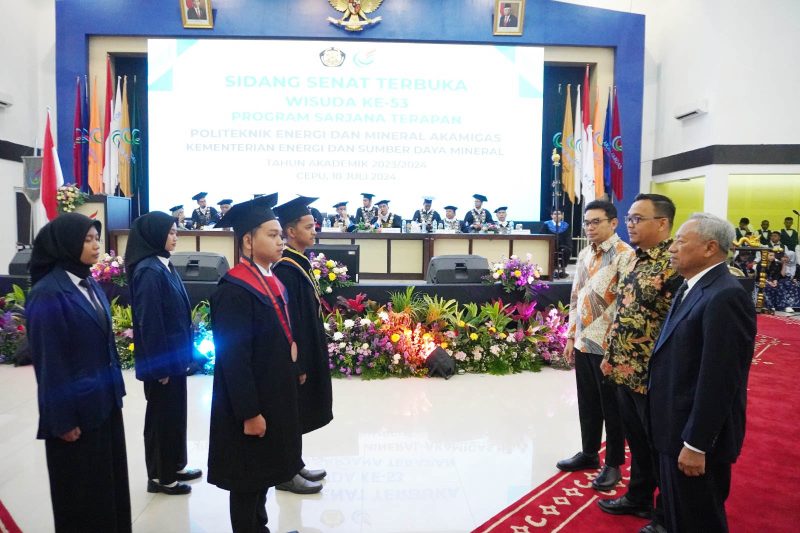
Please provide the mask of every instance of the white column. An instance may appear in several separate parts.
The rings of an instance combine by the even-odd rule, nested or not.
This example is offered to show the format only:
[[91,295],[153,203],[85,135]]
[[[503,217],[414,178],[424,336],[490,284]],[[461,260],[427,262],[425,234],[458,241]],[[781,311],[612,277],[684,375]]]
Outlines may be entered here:
[[705,179],[704,202],[704,211],[718,216],[727,220],[728,202],[728,169],[723,166],[717,165],[711,165],[707,167]]

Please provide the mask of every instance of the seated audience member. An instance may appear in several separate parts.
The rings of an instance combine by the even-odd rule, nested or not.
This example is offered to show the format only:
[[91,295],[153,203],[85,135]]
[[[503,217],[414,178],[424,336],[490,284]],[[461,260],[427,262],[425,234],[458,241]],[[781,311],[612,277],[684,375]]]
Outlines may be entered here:
[[756,276],[756,268],[757,264],[756,255],[758,255],[751,250],[740,250],[734,258],[732,262],[732,266],[740,270],[745,277],[752,278]]
[[541,231],[545,234],[551,234],[556,236],[556,248],[555,252],[556,256],[556,271],[553,277],[567,277],[565,269],[570,259],[572,250],[572,237],[569,225],[563,218],[563,212],[557,209],[552,211],[550,220],[545,223]]
[[798,232],[794,229],[792,227],[794,221],[792,217],[786,217],[784,220],[784,224],[785,228],[780,232],[780,243],[789,251],[795,251],[799,243],[798,240]]
[[389,210],[389,200],[382,200],[376,203],[379,209],[376,222],[377,227],[382,228],[402,228],[402,218],[398,215],[393,214]]
[[183,205],[177,205],[170,208],[171,215],[176,219],[176,223],[178,230],[188,230],[193,229],[193,221],[190,219],[186,220],[185,216],[184,207]]
[[787,248],[783,245],[781,237],[781,233],[776,231],[772,231],[770,235],[770,240],[768,244],[772,249],[781,249],[786,252]]
[[770,235],[771,231],[769,228],[769,221],[765,219],[761,221],[761,228],[758,233],[761,245],[764,246],[768,245],[770,240]]
[[456,217],[457,206],[449,205],[445,207],[445,216],[442,221],[445,230],[450,230],[458,232],[465,232],[466,230],[463,223]]
[[765,305],[769,311],[773,312],[777,309],[792,313],[795,307],[800,306],[800,286],[794,278],[797,264],[795,252],[769,252],[769,261],[766,274],[766,285],[764,289]]
[[749,218],[744,217],[739,220],[739,227],[735,228],[736,240],[737,241],[748,234],[751,231],[749,227],[749,222],[750,224]]

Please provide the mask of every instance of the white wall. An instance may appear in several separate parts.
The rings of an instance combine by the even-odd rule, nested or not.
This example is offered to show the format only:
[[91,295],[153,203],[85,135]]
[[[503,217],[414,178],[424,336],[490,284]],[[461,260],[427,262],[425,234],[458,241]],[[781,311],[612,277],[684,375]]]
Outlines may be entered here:
[[[12,107],[0,111],[0,139],[31,147],[36,141],[41,147],[44,128],[46,106],[50,106],[55,117],[55,9],[54,0],[0,0],[0,87],[0,91],[13,95],[14,103]],[[14,188],[22,186],[22,164],[0,159],[0,245],[0,274],[8,273],[8,264],[15,252],[16,236],[16,209]]]

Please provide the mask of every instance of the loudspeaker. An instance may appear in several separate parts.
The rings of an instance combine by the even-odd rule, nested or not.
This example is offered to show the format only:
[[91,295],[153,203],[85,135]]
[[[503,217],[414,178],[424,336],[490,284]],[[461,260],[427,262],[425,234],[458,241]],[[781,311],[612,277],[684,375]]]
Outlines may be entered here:
[[210,252],[176,252],[171,255],[171,260],[177,272],[183,281],[193,281],[216,282],[230,269],[226,258],[221,254]]
[[428,374],[429,377],[441,377],[446,380],[456,373],[456,364],[454,359],[441,347],[437,347],[434,351],[429,354],[426,360],[426,365],[429,371]]
[[18,251],[14,256],[9,264],[8,270],[10,276],[28,276],[28,264],[31,258],[32,250],[29,248]]
[[489,275],[489,266],[487,258],[475,255],[444,255],[432,257],[428,265],[427,278],[427,283],[438,284],[473,283],[481,283],[483,276]]
[[345,265],[348,269],[347,274],[352,282],[359,283],[359,275],[360,249],[359,245],[344,245],[322,244],[317,244],[306,249],[305,253],[308,257],[312,252],[316,254],[324,254],[326,258],[339,262]]

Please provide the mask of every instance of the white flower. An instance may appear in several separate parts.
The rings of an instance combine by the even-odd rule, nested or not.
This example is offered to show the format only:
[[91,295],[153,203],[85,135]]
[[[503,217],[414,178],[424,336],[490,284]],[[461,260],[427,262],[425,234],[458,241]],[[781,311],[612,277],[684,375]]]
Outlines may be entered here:
[[344,325],[345,329],[349,329],[353,327],[355,324],[355,323],[352,319],[348,319],[344,321]]
[[503,268],[503,264],[501,263],[494,263],[493,268],[493,270],[502,270]]
[[490,351],[493,355],[498,356],[501,350],[499,346],[497,345],[492,345],[490,348]]
[[511,255],[510,258],[512,260],[517,260],[518,258],[518,256],[516,255]]
[[326,289],[326,293],[328,294],[332,293],[332,289],[331,287],[327,287]]
[[367,350],[369,348],[369,344],[367,343],[363,343],[361,347],[362,350]]
[[111,264],[111,266],[117,268],[119,267],[119,263],[116,261],[112,261]]
[[511,344],[515,343],[515,338],[513,334],[507,337],[506,340],[507,343]]
[[383,311],[381,311],[378,315],[381,320],[383,321],[387,321],[389,318],[389,316],[387,312]]
[[494,272],[492,275],[492,276],[494,279],[498,279],[500,278],[500,274],[498,272]]
[[325,321],[324,326],[325,331],[330,331],[330,325],[327,321],[326,323]]
[[337,331],[337,332],[334,333],[333,338],[333,339],[337,341],[341,340],[344,336],[343,333]]
[[395,353],[393,357],[393,362],[394,364],[398,364],[400,360],[401,357],[399,353]]
[[344,342],[340,342],[339,344],[339,348],[342,349],[344,349],[346,347],[346,343]]
[[532,276],[528,276],[527,281],[530,285],[531,284],[534,282],[535,278]]
[[460,360],[458,361],[463,361],[465,360],[467,356],[465,352],[461,351],[459,351],[454,354],[455,359]]
[[369,319],[365,317],[361,317],[359,320],[360,325],[363,326],[367,326],[371,324],[372,323]]

